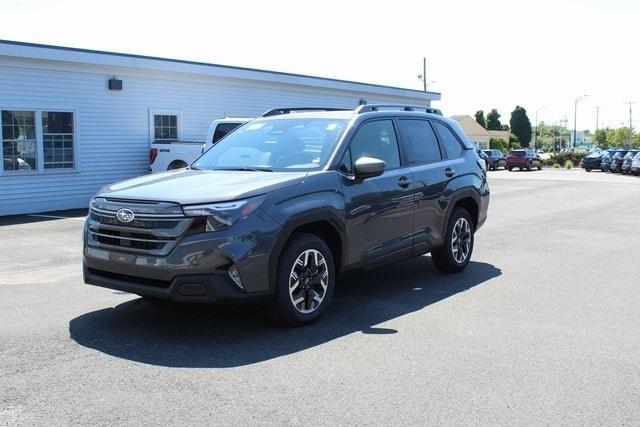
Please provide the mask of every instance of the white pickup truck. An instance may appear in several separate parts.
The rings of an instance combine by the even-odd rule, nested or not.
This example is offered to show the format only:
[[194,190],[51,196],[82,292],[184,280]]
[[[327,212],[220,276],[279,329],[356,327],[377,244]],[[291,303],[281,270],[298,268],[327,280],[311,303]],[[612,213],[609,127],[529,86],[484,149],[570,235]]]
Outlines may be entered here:
[[205,142],[171,141],[173,142],[156,142],[151,144],[150,155],[150,168],[152,173],[159,172],[186,167],[190,164],[205,151],[229,133],[241,125],[253,119],[249,117],[226,117],[212,122]]

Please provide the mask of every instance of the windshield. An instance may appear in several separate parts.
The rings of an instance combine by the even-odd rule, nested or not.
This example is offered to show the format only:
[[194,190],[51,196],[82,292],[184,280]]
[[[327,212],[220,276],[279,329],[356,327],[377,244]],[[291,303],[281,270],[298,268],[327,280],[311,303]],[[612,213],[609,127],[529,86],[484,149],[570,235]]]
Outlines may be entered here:
[[631,151],[627,153],[624,157],[624,158],[629,159],[633,158],[636,154],[636,152],[633,152]]
[[347,125],[347,120],[341,119],[306,118],[274,119],[256,119],[235,130],[206,152],[191,165],[193,169],[230,170],[266,170],[271,171],[316,170],[323,167]]
[[484,154],[487,154],[485,155],[490,156],[494,155],[494,153],[490,150],[483,150]]
[[596,152],[591,154],[590,154],[586,157],[591,158],[598,158],[604,155],[603,154],[602,152]]

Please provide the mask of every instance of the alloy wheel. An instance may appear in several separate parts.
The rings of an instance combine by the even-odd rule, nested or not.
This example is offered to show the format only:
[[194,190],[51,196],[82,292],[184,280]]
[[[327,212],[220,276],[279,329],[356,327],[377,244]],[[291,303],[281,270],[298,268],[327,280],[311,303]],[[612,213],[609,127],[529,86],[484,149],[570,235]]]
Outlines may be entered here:
[[458,218],[452,230],[451,245],[452,254],[456,262],[460,264],[464,263],[469,255],[471,246],[471,238],[472,238],[470,225],[466,218]]
[[311,313],[317,309],[323,301],[326,294],[329,277],[328,267],[325,259],[320,251],[313,249],[307,249],[300,254],[296,259],[290,272],[289,281],[289,293],[291,301],[296,309],[303,314],[307,314]]

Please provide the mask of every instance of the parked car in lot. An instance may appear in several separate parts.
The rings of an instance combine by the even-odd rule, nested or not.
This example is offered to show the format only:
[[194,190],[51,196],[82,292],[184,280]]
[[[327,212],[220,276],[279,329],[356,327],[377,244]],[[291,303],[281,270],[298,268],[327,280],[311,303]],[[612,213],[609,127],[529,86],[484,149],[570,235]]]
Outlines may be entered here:
[[515,168],[519,168],[521,170],[532,170],[534,167],[541,171],[542,167],[542,160],[538,154],[532,149],[528,148],[526,149],[512,150],[506,158],[506,165],[508,170],[511,171]]
[[596,151],[584,157],[580,162],[580,166],[588,172],[595,169],[601,169],[603,159],[607,153],[606,151]]
[[502,151],[498,149],[492,149],[488,150],[482,150],[488,157],[488,169],[495,170],[501,167],[506,168],[506,157]]
[[611,164],[610,162],[609,168],[610,172],[617,173],[617,172],[621,172],[621,169],[624,157],[627,153],[628,150],[622,150],[624,149],[620,150],[616,150],[612,157]]
[[618,149],[610,149],[605,151],[601,159],[601,165],[600,167],[602,172],[605,172],[610,171],[610,166],[612,159],[615,154],[617,150]]
[[631,167],[633,158],[635,157],[640,150],[632,149],[627,152],[623,158],[623,160],[620,169],[622,174],[627,174],[631,172]]
[[183,168],[189,165],[205,151],[235,129],[252,119],[247,117],[225,117],[225,118],[214,120],[210,126],[205,142],[179,141],[170,138],[162,142],[157,141],[151,144],[150,153],[150,167],[152,173],[176,169]]
[[630,171],[630,173],[637,176],[640,175],[640,152],[638,152],[634,158],[632,160]]
[[144,176],[106,186],[93,197],[84,230],[83,271],[86,283],[160,299],[185,302],[226,303],[263,300],[275,316],[289,324],[305,324],[316,320],[329,306],[337,275],[352,268],[373,267],[430,252],[433,266],[449,274],[466,268],[473,251],[475,233],[486,221],[489,197],[485,166],[457,122],[432,113],[424,107],[367,105],[352,110],[320,109],[280,109],[248,123],[221,140],[187,168]]

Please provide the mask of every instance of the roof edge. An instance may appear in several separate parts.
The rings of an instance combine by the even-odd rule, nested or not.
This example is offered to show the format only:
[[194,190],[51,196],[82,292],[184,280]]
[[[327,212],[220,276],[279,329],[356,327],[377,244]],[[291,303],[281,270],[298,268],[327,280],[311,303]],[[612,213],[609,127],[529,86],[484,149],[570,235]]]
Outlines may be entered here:
[[223,69],[262,73],[278,76],[285,76],[325,81],[337,83],[366,86],[383,89],[404,91],[418,95],[423,94],[432,100],[439,100],[441,97],[441,93],[386,85],[333,78],[277,71],[246,67],[219,64],[196,61],[160,57],[109,51],[103,51],[90,49],[51,45],[28,42],[0,39],[0,45],[20,46],[27,47],[89,54],[113,56],[125,58],[167,62],[179,64],[212,67]]

